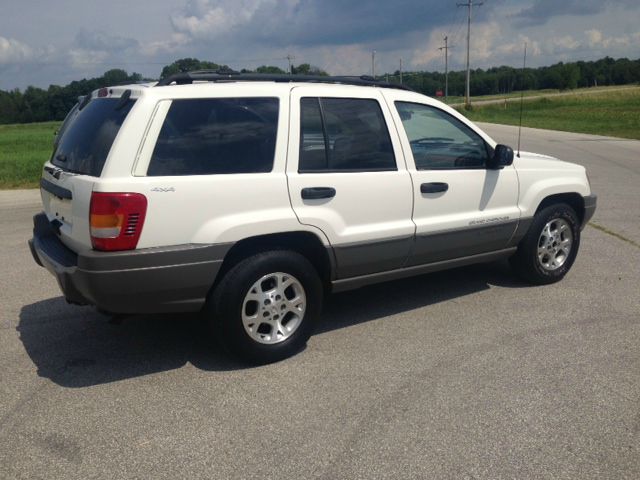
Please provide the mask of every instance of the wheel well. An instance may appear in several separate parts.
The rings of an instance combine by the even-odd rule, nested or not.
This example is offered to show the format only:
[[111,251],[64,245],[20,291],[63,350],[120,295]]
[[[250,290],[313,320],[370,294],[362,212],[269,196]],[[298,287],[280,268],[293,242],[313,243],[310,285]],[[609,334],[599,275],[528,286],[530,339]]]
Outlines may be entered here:
[[332,263],[328,249],[324,246],[319,238],[314,233],[300,231],[263,235],[248,238],[238,241],[229,251],[226,255],[215,282],[214,287],[228,270],[240,261],[254,254],[270,250],[282,249],[295,251],[306,257],[316,269],[325,287],[329,285],[332,272]]
[[536,214],[543,209],[551,205],[559,203],[566,203],[574,209],[581,224],[584,219],[585,211],[583,197],[577,193],[562,193],[560,194],[551,195],[543,199],[536,210]]

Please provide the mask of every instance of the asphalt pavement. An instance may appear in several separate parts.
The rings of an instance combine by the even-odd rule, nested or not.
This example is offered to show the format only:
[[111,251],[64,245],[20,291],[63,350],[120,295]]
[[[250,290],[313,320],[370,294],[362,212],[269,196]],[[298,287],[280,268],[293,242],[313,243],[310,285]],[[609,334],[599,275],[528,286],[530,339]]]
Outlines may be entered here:
[[[522,149],[552,155],[587,166],[599,204],[593,223],[584,230],[580,252],[571,273],[559,284],[535,288],[516,279],[503,261],[377,285],[332,296],[327,300],[322,321],[305,351],[285,362],[249,369],[229,359],[206,339],[194,315],[133,317],[116,326],[91,308],[66,305],[52,276],[33,262],[25,242],[31,234],[31,216],[40,210],[37,191],[0,192],[0,306],[0,479],[64,478],[245,479],[507,479],[638,479],[640,470],[640,142],[524,128]],[[517,145],[516,128],[485,124],[487,132],[501,142]]]

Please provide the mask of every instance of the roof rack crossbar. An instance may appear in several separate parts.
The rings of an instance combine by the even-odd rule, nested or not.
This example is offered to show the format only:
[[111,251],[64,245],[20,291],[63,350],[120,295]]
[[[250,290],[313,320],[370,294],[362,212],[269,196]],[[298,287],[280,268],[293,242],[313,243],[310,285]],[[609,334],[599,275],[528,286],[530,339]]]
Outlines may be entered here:
[[156,87],[167,86],[173,84],[180,85],[187,84],[191,84],[195,82],[247,82],[256,81],[286,83],[323,83],[366,86],[374,86],[384,88],[389,88],[413,91],[411,88],[404,85],[378,81],[369,76],[321,76],[299,75],[259,74],[240,74],[235,72],[221,73],[209,71],[195,71],[176,74],[161,80],[156,84]]

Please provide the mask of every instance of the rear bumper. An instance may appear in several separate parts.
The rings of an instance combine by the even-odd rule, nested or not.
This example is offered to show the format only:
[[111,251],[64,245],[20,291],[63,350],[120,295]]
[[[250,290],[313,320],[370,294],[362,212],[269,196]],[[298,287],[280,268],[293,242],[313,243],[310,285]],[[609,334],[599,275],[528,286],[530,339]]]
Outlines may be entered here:
[[585,196],[583,197],[584,201],[584,217],[581,226],[581,230],[586,226],[593,216],[595,212],[597,204],[597,196],[592,194],[593,195]]
[[151,248],[120,252],[101,252],[92,250],[76,254],[63,244],[52,229],[45,213],[34,216],[34,236],[28,242],[35,261],[54,275],[67,301],[81,305],[89,304],[113,313],[152,313],[197,311],[201,308],[221,266],[225,255],[230,248],[230,244],[211,245],[191,244],[169,247]]

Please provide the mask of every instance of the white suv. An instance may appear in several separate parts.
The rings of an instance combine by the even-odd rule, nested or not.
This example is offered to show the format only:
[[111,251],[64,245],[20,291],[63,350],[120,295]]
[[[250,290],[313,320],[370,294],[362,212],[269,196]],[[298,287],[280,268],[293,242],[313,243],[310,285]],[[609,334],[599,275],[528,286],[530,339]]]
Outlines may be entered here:
[[35,260],[55,275],[68,302],[94,305],[104,311],[123,314],[203,310],[217,336],[235,353],[255,362],[269,362],[288,356],[304,346],[321,311],[323,293],[360,287],[367,284],[510,256],[515,272],[532,283],[542,284],[560,280],[572,266],[579,247],[580,231],[595,212],[596,201],[582,166],[526,152],[514,161],[512,149],[497,143],[461,115],[441,102],[397,86],[357,78],[227,75],[202,72],[174,76],[156,84],[103,88],[84,98],[70,114],[57,139],[51,160],[45,164],[40,188],[45,211],[34,218],[34,234],[29,243]]

